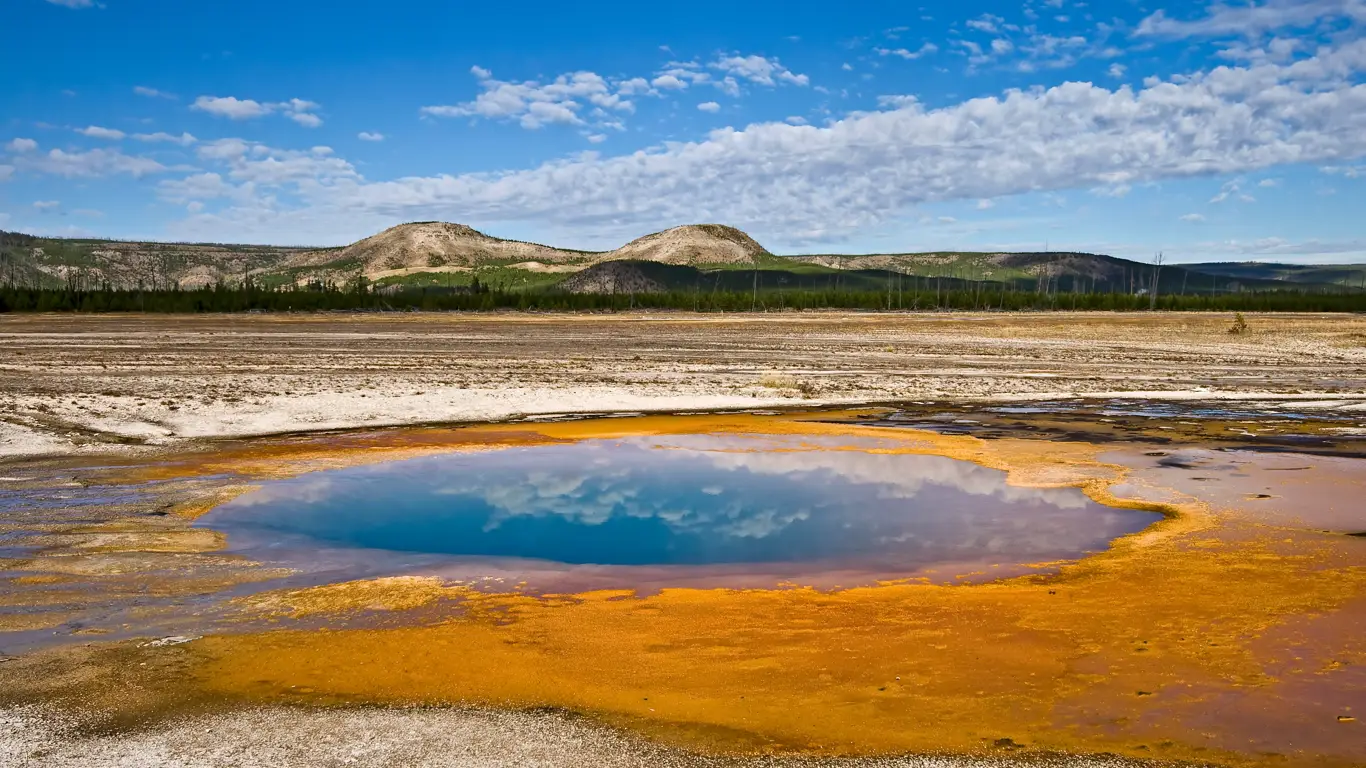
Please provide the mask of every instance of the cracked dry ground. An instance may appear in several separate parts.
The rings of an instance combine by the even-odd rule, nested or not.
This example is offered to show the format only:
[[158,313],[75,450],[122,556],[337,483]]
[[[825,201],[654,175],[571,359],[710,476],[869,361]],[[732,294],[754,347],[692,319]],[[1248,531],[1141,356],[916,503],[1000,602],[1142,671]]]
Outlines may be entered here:
[[181,439],[427,422],[496,420],[531,414],[752,407],[788,404],[1056,396],[1140,392],[1153,396],[1271,394],[1344,403],[1366,391],[1366,317],[1347,315],[1249,315],[1249,333],[1230,335],[1231,315],[1182,313],[649,315],[397,314],[374,315],[0,316],[0,455],[99,449],[113,444],[164,443]]

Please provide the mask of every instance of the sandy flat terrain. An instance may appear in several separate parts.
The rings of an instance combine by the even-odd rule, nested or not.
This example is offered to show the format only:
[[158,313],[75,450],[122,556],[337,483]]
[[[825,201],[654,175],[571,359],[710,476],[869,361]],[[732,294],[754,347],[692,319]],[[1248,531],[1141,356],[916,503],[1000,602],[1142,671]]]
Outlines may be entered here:
[[797,315],[455,315],[451,314],[134,316],[0,316],[0,456],[123,450],[129,445],[164,445],[188,439],[432,422],[496,420],[543,414],[689,410],[935,399],[1035,399],[1081,395],[1279,399],[1303,407],[1356,408],[1366,399],[1366,318],[1346,315],[1250,315],[1250,334],[1229,335],[1230,316],[1215,314],[831,314]]

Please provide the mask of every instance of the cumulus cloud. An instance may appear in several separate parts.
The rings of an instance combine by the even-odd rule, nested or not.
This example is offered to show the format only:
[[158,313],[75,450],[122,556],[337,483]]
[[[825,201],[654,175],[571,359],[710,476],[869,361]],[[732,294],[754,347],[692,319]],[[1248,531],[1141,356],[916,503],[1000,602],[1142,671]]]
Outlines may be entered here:
[[1106,73],[1113,78],[1120,79],[1125,76],[1127,69],[1125,65],[1118,63],[1112,63]]
[[374,132],[368,132],[362,131],[357,135],[360,140],[371,142],[382,142],[385,138],[382,133]]
[[191,106],[191,109],[234,120],[243,120],[256,118],[275,113],[280,113],[297,123],[306,127],[318,127],[324,121],[313,112],[321,107],[314,102],[296,98],[281,102],[259,102],[255,100],[233,97],[199,96]]
[[[549,83],[534,81],[516,82],[497,80],[489,70],[476,66],[470,70],[478,80],[482,92],[472,101],[454,105],[425,106],[420,109],[421,114],[442,117],[476,117],[505,120],[516,119],[523,128],[537,129],[549,124],[585,125],[588,121],[579,113],[587,108],[596,107],[605,115],[607,110],[633,112],[634,104],[625,98],[620,86],[593,72],[584,71],[562,74]],[[626,86],[631,93],[637,92],[640,84],[638,79],[630,79]]]
[[263,116],[272,111],[268,105],[249,99],[239,99],[235,97],[221,97],[199,96],[192,105],[191,109],[208,113],[217,116],[237,120],[249,119]]
[[195,144],[197,141],[196,137],[186,132],[176,135],[164,132],[156,132],[154,133],[141,133],[133,134],[132,138],[138,141],[153,143],[174,143],[183,146],[189,146]]
[[809,85],[809,79],[807,75],[795,73],[783,66],[777,58],[769,58],[757,55],[742,56],[741,55],[721,56],[709,66],[736,78],[767,86],[773,86],[779,83],[784,83],[801,86]]
[[38,148],[38,143],[34,140],[27,138],[15,138],[9,142],[6,146],[9,151],[16,153],[25,153],[33,151]]
[[[337,233],[317,222],[327,215],[352,227],[415,217],[490,222],[531,221],[565,227],[614,227],[637,232],[668,222],[723,219],[784,245],[836,240],[895,218],[914,205],[937,201],[990,199],[1013,194],[1070,189],[1115,189],[1155,180],[1245,174],[1287,163],[1317,163],[1327,167],[1356,167],[1347,161],[1366,155],[1366,88],[1343,75],[1366,67],[1366,41],[1356,41],[1291,64],[1220,68],[1138,88],[1073,82],[1046,89],[1017,90],[931,110],[912,99],[885,104],[882,111],[853,114],[822,127],[767,123],[717,130],[698,141],[673,143],[616,157],[576,156],[527,169],[369,181],[353,172],[301,182],[295,190],[302,202],[266,217],[226,212],[203,237],[253,227],[264,233],[306,226]],[[243,142],[225,157],[249,157],[254,151]]]
[[717,113],[720,109],[720,104],[714,101],[710,101],[708,102],[704,102],[697,105],[698,110],[711,113]]
[[123,140],[127,135],[122,131],[93,125],[82,129],[76,129],[76,132],[89,137],[110,140]]

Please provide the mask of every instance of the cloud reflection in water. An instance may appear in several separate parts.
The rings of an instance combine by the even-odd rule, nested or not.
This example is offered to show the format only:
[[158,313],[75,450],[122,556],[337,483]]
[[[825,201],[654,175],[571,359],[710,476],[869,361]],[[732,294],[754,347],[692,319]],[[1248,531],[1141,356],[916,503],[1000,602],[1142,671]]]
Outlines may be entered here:
[[466,454],[452,454],[319,473],[270,484],[215,511],[205,523],[221,529],[307,537],[334,545],[457,555],[529,558],[559,562],[633,565],[837,561],[878,561],[906,568],[989,556],[1016,563],[1065,557],[1100,548],[1117,535],[1142,528],[1153,519],[1150,514],[1099,506],[1074,489],[1036,489],[1007,486],[1004,473],[944,457],[867,452],[884,446],[867,441],[855,450],[820,444],[820,440],[779,437],[692,436],[603,440]]

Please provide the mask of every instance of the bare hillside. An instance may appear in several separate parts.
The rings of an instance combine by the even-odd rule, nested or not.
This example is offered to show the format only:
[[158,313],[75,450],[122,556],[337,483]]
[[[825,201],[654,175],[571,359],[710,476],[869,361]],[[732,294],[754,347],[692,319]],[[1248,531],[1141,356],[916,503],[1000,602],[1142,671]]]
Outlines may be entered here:
[[699,224],[676,227],[639,238],[605,255],[602,260],[634,260],[683,265],[753,264],[767,252],[760,244],[744,232],[732,227],[715,224]]
[[354,271],[359,266],[367,275],[392,270],[432,267],[473,267],[492,262],[522,262],[533,261],[548,264],[586,261],[598,254],[558,249],[543,245],[495,238],[464,225],[444,222],[421,222],[398,225],[339,250],[302,254],[284,265],[290,267],[305,267],[335,264],[345,265]]
[[582,270],[560,283],[559,288],[572,293],[618,294],[663,292],[667,289],[663,284],[646,275],[638,263],[623,261],[605,261]]

